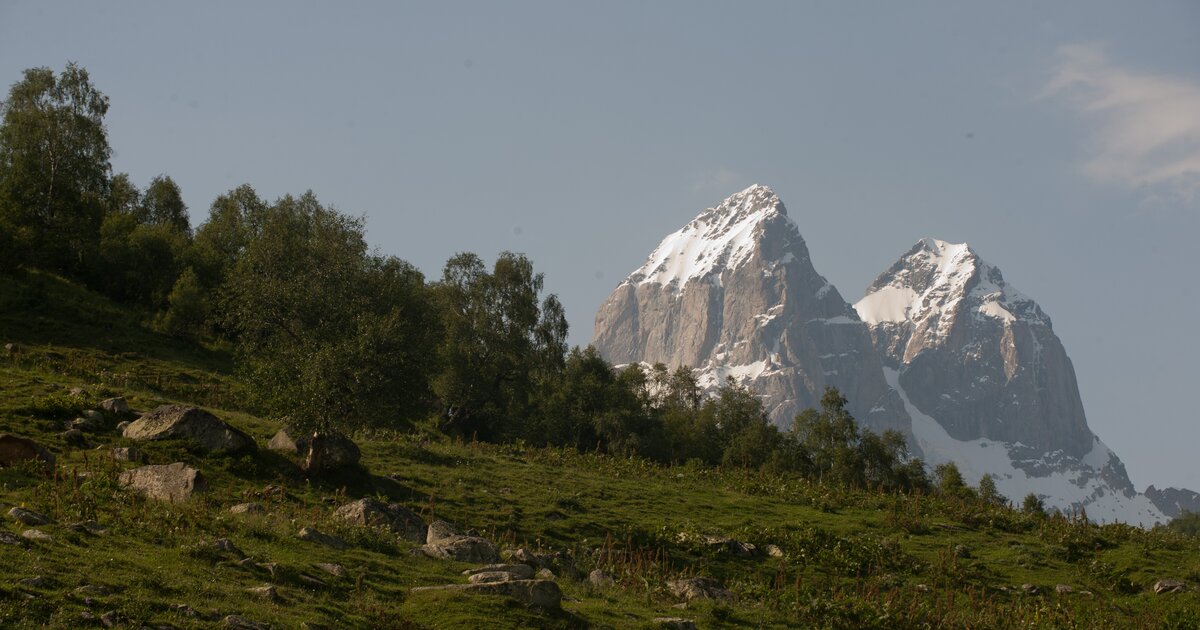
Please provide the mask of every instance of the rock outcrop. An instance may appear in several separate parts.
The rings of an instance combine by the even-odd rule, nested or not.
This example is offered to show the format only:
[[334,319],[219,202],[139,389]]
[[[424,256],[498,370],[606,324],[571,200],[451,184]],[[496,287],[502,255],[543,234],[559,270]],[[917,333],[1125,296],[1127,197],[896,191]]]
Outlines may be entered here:
[[187,441],[209,453],[233,453],[255,449],[255,441],[243,432],[218,419],[213,415],[199,408],[179,405],[165,405],[147,413],[124,428],[123,436],[129,439],[151,441],[155,440],[178,439]]
[[344,520],[358,525],[384,528],[395,533],[405,539],[418,543],[427,541],[427,528],[423,520],[415,513],[399,504],[385,504],[375,499],[367,497],[342,506],[335,511],[335,516]]
[[779,198],[766,186],[754,185],[707,210],[662,241],[642,266],[627,277],[602,304],[596,316],[593,343],[605,358],[617,364],[654,363],[695,368],[701,384],[714,389],[730,377],[760,393],[774,424],[786,428],[800,410],[817,406],[826,386],[837,386],[850,401],[850,413],[873,430],[896,429],[909,436],[909,420],[899,396],[887,385],[868,329],[838,291],[814,269],[806,244]]
[[481,563],[497,563],[500,558],[495,545],[485,538],[464,534],[452,525],[444,521],[435,521],[428,526],[426,544],[420,548],[426,555],[435,558],[464,562]]
[[31,461],[40,463],[41,467],[48,473],[53,471],[55,464],[55,457],[39,444],[30,439],[6,433],[0,435],[0,467],[8,467]]
[[1169,518],[1176,518],[1184,512],[1200,513],[1200,493],[1187,489],[1170,487],[1160,490],[1151,485],[1143,492],[1154,504],[1160,510]]
[[[339,433],[333,433],[325,437],[325,451],[322,463],[323,468],[330,470],[357,465],[361,457],[361,452],[358,446],[348,437]],[[308,452],[311,441],[310,436],[300,434],[294,430],[285,428],[278,431],[268,443],[268,449],[289,454],[304,454]]]
[[1071,362],[1040,305],[1011,286],[996,267],[985,262],[968,245],[923,238],[875,281],[855,307],[862,320],[868,323],[890,384],[901,395],[911,416],[915,443],[930,464],[955,461],[969,483],[975,484],[985,472],[992,475],[1000,491],[1015,502],[1030,493],[1039,495],[1047,505],[1067,511],[1083,508],[1092,519],[1150,524],[1165,518],[1149,500],[1135,491],[1121,461],[1089,430]]

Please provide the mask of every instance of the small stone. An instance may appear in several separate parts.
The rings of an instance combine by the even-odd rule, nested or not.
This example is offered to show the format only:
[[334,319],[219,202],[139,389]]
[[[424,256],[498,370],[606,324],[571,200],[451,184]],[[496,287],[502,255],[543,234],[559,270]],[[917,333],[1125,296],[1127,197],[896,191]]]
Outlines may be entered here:
[[199,613],[187,604],[181,603],[173,604],[169,608],[176,613],[188,617],[194,618],[199,616]]
[[111,449],[111,456],[115,461],[140,462],[144,460],[143,454],[138,449],[131,447],[115,447]]
[[709,599],[721,601],[728,601],[733,599],[733,593],[722,587],[720,583],[711,578],[703,577],[693,577],[668,582],[667,587],[675,597],[689,601],[700,599]]
[[344,549],[349,545],[340,539],[330,535],[325,534],[311,527],[304,527],[296,534],[299,539],[324,545],[337,549]]
[[512,579],[531,579],[535,573],[531,566],[524,564],[493,564],[463,571],[462,575],[469,576],[481,573],[496,572],[502,572],[510,575]]
[[615,580],[613,576],[607,572],[599,569],[597,569],[590,572],[588,576],[588,582],[598,588],[604,588],[611,587],[615,584]]
[[320,563],[313,565],[317,568],[336,577],[343,578],[348,575],[346,568],[342,565],[334,563]]
[[253,595],[269,601],[275,601],[279,598],[279,594],[275,586],[271,585],[264,585],[262,586],[250,588],[246,590]]
[[764,544],[764,550],[769,557],[783,558],[785,554],[782,549],[778,546],[774,544]]
[[514,579],[513,574],[501,571],[487,571],[471,574],[468,578],[468,582],[472,584],[511,581]]
[[68,395],[72,397],[81,397],[85,396],[86,392],[85,388],[79,387],[73,387],[68,390]]
[[68,525],[67,528],[78,533],[86,533],[94,535],[105,535],[109,531],[94,520],[87,520]]
[[4,544],[25,547],[25,542],[21,538],[7,531],[0,530],[0,544]]
[[60,434],[60,438],[69,445],[87,448],[89,444],[85,435],[79,428],[72,428]]
[[311,586],[319,587],[323,588],[329,586],[326,582],[318,578],[304,574],[299,574],[297,579]]
[[653,619],[652,623],[658,627],[670,630],[696,630],[697,627],[694,621],[688,619],[671,617],[659,617]]
[[24,539],[45,542],[52,542],[53,538],[50,534],[36,529],[28,529],[21,534]]
[[261,514],[266,512],[265,508],[262,504],[255,502],[248,502],[235,505],[230,507],[229,511],[234,514]]
[[106,586],[89,584],[77,588],[73,591],[79,595],[97,597],[101,597],[111,595],[114,589]]
[[1023,583],[1020,588],[1023,592],[1030,595],[1036,595],[1039,591],[1038,587],[1030,583]]
[[122,421],[117,424],[115,429],[118,434],[123,434],[124,430],[132,423],[129,421]]
[[26,578],[19,581],[21,585],[33,588],[43,588],[48,586],[49,582],[47,579],[41,576],[34,576],[36,577]]
[[917,584],[914,589],[919,592],[926,593],[931,592],[932,588],[925,584]]
[[1063,584],[1059,584],[1055,586],[1056,593],[1064,595],[1073,593],[1074,589],[1069,585]]
[[221,622],[223,627],[238,630],[269,630],[269,626],[265,624],[253,621],[239,615],[227,615]]
[[1164,579],[1156,582],[1153,586],[1153,590],[1156,594],[1179,593],[1185,592],[1187,588],[1186,584],[1180,580],[1170,579]]
[[214,541],[213,546],[219,551],[232,554],[242,558],[246,555],[228,538],[221,538]]
[[547,568],[541,568],[536,574],[537,579],[553,580],[557,577],[554,572]]
[[106,627],[115,627],[121,622],[117,611],[110,611],[100,616],[101,623]]
[[267,563],[256,563],[254,567],[269,574],[272,579],[277,579],[280,572],[280,568],[278,564],[273,562]]
[[15,354],[19,353],[19,348],[16,344],[12,343],[6,343],[4,346],[5,352],[9,354]]
[[953,551],[955,558],[970,558],[972,554],[972,549],[968,546],[963,544],[959,544],[954,547]]
[[28,526],[36,526],[47,525],[51,523],[51,519],[45,515],[20,507],[13,507],[8,511],[8,516],[21,523]]

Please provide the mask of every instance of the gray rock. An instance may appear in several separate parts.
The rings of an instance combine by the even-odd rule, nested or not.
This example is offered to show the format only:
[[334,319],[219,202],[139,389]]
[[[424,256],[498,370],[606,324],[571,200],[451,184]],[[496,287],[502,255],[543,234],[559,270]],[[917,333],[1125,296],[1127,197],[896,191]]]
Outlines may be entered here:
[[235,630],[270,630],[270,626],[264,623],[253,621],[239,615],[228,615],[222,619],[221,626]]
[[109,628],[118,626],[122,620],[118,612],[114,610],[102,614],[99,619],[104,626]]
[[100,536],[108,534],[108,529],[102,526],[94,520],[75,522],[67,526],[70,530],[77,532]]
[[99,403],[98,408],[106,412],[115,415],[124,415],[132,412],[125,398],[123,397],[113,397],[105,400]]
[[21,536],[28,540],[43,542],[53,542],[53,537],[49,534],[40,530],[34,529],[29,529],[22,532]]
[[427,529],[426,544],[432,544],[441,540],[462,535],[461,531],[449,522],[442,520],[436,520],[429,524]]
[[[334,433],[326,436],[323,466],[327,469],[337,469],[357,465],[361,458],[361,452],[358,446],[348,437],[339,433]],[[311,436],[303,435],[292,436],[296,431],[285,428],[278,431],[267,444],[268,449],[279,452],[302,455],[307,454],[311,441]]]
[[122,421],[117,424],[115,428],[117,433],[123,435],[124,431],[133,423],[130,421]]
[[213,545],[218,551],[231,554],[241,558],[246,556],[229,538],[220,538],[214,541]]
[[145,461],[145,458],[141,451],[133,447],[113,447],[111,450],[111,457],[116,461],[139,462]]
[[81,387],[73,387],[68,389],[68,395],[77,398],[86,396],[86,390]]
[[435,558],[461,562],[478,563],[496,563],[500,559],[495,545],[490,541],[481,537],[459,535],[439,539],[435,542],[424,545],[420,548],[427,556]]
[[266,510],[262,504],[255,502],[248,502],[234,505],[228,510],[234,514],[261,514],[266,512]]
[[652,623],[657,626],[669,630],[696,630],[697,626],[692,620],[674,617],[660,617],[652,619]]
[[124,429],[123,436],[129,439],[146,440],[181,439],[192,443],[207,452],[218,453],[232,453],[255,449],[255,444],[253,439],[207,412],[198,408],[179,405],[164,405],[142,416]]
[[13,507],[8,512],[8,516],[21,523],[28,526],[38,526],[47,525],[52,522],[49,517],[25,508],[19,507]]
[[336,549],[344,549],[348,547],[347,543],[336,537],[321,532],[311,527],[304,527],[296,534],[299,539],[324,545]]
[[781,558],[785,555],[782,549],[778,546],[774,544],[764,544],[764,550],[769,557]]
[[7,531],[0,530],[0,544],[24,547],[26,544],[23,539]]
[[47,473],[52,472],[55,464],[55,457],[39,444],[30,439],[5,433],[0,435],[0,467],[8,467],[31,461],[39,462]]
[[1021,591],[1027,594],[1032,595],[1038,594],[1039,590],[1037,586],[1031,583],[1025,583],[1020,586]]
[[588,582],[592,585],[599,588],[606,588],[611,587],[615,584],[615,580],[613,576],[607,572],[599,569],[597,569],[590,572],[588,576]]
[[472,574],[468,576],[468,582],[472,584],[497,582],[506,581],[517,579],[512,573],[501,571],[484,571]]
[[101,597],[111,595],[115,590],[105,585],[87,584],[74,589],[75,594],[84,596]]
[[342,578],[347,577],[348,572],[343,565],[334,563],[318,563],[314,565],[318,569],[336,577]]
[[277,588],[272,585],[261,585],[263,586],[254,587],[247,589],[247,592],[257,597],[270,601],[277,601],[279,598],[279,594]]
[[668,589],[675,597],[689,601],[700,599],[709,599],[719,601],[729,601],[733,599],[733,593],[723,588],[719,582],[711,578],[701,577],[694,577],[671,581],[667,583]]
[[49,580],[42,576],[33,576],[35,577],[25,578],[20,580],[19,583],[24,586],[32,588],[44,588],[50,585]]
[[342,506],[335,511],[334,516],[358,525],[385,528],[412,542],[427,541],[427,527],[418,515],[398,503],[386,504],[372,498],[365,498]]
[[207,483],[200,471],[186,464],[178,462],[166,465],[147,465],[122,472],[118,478],[121,484],[152,499],[174,502],[185,501],[194,494],[206,491]]
[[531,579],[534,574],[534,570],[531,566],[524,564],[491,564],[486,566],[464,570],[461,575],[470,576],[481,573],[488,573],[501,572],[511,575],[510,579]]
[[1063,584],[1059,584],[1055,586],[1056,593],[1063,595],[1070,594],[1074,592],[1074,588],[1069,585]]
[[542,568],[537,571],[536,576],[537,579],[553,580],[557,577],[553,571],[547,568]]
[[434,591],[449,591],[469,594],[498,595],[507,597],[534,607],[556,609],[561,606],[562,592],[555,582],[548,580],[511,580],[507,581],[469,584],[457,584],[441,586],[419,587],[412,589],[413,592]]
[[83,431],[77,428],[71,428],[61,433],[60,438],[68,445],[82,448],[86,448],[91,445]]
[[1164,579],[1156,582],[1153,586],[1153,590],[1155,594],[1178,593],[1182,593],[1187,590],[1187,586],[1183,581],[1172,579]]
[[[601,305],[595,317],[594,345],[606,359],[615,364],[662,362],[670,368],[692,366],[703,387],[711,390],[723,384],[721,368],[761,365],[758,375],[743,381],[761,397],[774,425],[789,428],[797,412],[818,406],[826,386],[836,386],[849,400],[848,410],[862,423],[877,432],[893,428],[910,437],[912,424],[898,395],[888,386],[869,331],[842,296],[814,268],[807,246],[778,197],[768,187],[755,185],[706,210],[659,245],[646,264],[627,277]],[[685,265],[706,271],[685,278],[671,272]],[[737,231],[746,247],[733,248],[727,237]],[[680,251],[677,246],[704,244],[703,251]]]

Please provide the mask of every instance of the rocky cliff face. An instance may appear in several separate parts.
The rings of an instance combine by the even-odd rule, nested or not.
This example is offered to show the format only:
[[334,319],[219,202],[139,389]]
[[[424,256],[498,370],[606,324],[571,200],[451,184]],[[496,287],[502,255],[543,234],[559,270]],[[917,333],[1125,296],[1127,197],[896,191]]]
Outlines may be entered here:
[[896,429],[911,437],[909,418],[897,393],[886,382],[868,329],[834,287],[813,268],[805,242],[778,197],[768,187],[755,185],[706,210],[660,243],[645,263],[626,278],[604,302],[596,315],[594,345],[608,360],[618,364],[638,362],[693,366],[704,386],[716,387],[730,376],[760,393],[774,423],[787,428],[798,411],[816,406],[826,385],[836,386],[848,397],[853,415],[874,430]]
[[1173,518],[1180,516],[1183,512],[1200,513],[1200,494],[1188,489],[1170,487],[1160,490],[1151,485],[1146,489],[1145,494],[1166,516]]
[[998,268],[984,262],[966,245],[923,238],[875,281],[854,309],[869,326],[890,383],[902,397],[911,416],[915,441],[930,463],[955,462],[972,484],[984,473],[992,473],[1000,490],[1016,502],[1029,492],[1041,495],[1048,505],[1065,510],[1084,508],[1092,518],[1149,524],[1165,518],[1146,496],[1136,493],[1121,462],[1088,428],[1072,365],[1047,316],[1035,302],[1007,284]]

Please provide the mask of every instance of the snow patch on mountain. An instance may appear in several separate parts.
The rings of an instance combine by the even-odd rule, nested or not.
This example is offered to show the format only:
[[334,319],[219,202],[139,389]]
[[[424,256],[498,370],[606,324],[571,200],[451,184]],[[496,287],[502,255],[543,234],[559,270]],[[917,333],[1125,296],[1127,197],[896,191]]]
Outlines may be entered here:
[[[1047,507],[1069,513],[1083,508],[1090,519],[1101,523],[1122,522],[1147,527],[1169,520],[1146,496],[1114,489],[1104,479],[1101,471],[1114,464],[1115,454],[1097,437],[1092,451],[1079,460],[1060,452],[1042,455],[1042,461],[1016,460],[1028,448],[1018,442],[1013,444],[984,438],[972,440],[958,440],[949,435],[937,421],[914,405],[901,385],[898,371],[885,366],[884,374],[889,385],[898,392],[912,421],[912,433],[929,466],[952,462],[957,466],[968,484],[975,486],[985,473],[992,476],[998,491],[1015,504],[1031,493],[1037,495]],[[1046,474],[1031,474],[1031,470]]]

